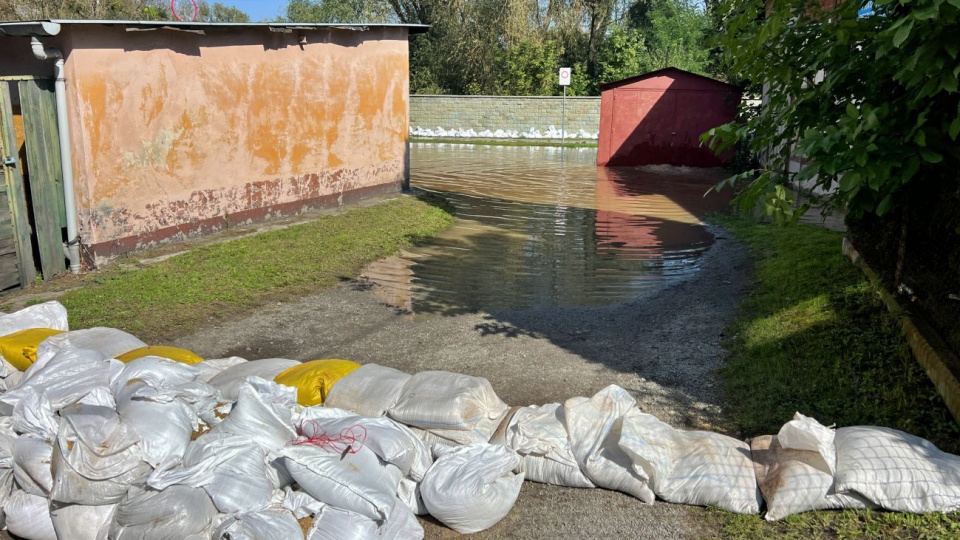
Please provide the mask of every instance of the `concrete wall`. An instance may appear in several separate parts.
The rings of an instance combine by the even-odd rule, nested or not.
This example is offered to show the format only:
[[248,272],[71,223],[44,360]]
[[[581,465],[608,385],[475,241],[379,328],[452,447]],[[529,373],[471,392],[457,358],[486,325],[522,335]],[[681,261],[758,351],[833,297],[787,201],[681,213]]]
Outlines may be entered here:
[[[508,131],[529,132],[532,128],[544,132],[552,125],[559,130],[561,126],[561,97],[462,96],[412,95],[410,101],[410,127],[431,130],[438,128],[462,130],[489,131],[503,130]],[[595,135],[599,130],[600,112],[600,97],[567,97],[566,131],[571,132],[582,130]]]
[[335,205],[360,195],[399,190],[405,176],[407,155],[409,76],[407,30],[401,28],[361,30],[331,29],[303,31],[308,44],[300,46],[298,31],[288,34],[259,29],[207,30],[205,35],[167,30],[129,32],[121,26],[64,26],[61,38],[67,53],[68,101],[82,240],[97,261],[163,240],[215,230],[231,224],[297,212],[306,208]]

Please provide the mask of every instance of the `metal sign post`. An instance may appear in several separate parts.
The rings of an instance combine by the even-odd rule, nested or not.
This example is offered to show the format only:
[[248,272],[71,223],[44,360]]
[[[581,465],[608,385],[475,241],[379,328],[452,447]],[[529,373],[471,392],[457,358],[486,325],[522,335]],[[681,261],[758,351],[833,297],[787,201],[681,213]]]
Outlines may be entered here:
[[562,112],[561,129],[561,141],[565,143],[565,103],[567,88],[571,83],[571,68],[561,68],[559,72],[559,83],[563,88]]

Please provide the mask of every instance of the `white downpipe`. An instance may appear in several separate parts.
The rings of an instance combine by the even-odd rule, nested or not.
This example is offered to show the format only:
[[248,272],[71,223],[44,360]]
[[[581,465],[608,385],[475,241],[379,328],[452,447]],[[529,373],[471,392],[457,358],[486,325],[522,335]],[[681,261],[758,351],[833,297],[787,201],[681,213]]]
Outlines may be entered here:
[[55,60],[55,94],[57,106],[57,118],[63,179],[67,235],[68,240],[65,246],[65,253],[70,263],[71,273],[78,274],[81,269],[79,246],[78,222],[73,171],[66,98],[66,80],[64,72],[65,60],[61,51],[51,48],[44,48],[42,42],[36,37],[32,37],[31,44],[34,55],[41,60]]

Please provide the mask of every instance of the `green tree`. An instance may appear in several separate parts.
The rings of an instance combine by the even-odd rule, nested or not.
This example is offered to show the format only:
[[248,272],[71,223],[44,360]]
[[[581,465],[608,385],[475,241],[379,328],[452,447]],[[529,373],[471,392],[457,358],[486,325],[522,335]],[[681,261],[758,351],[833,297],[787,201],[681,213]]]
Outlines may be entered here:
[[112,19],[155,20],[165,18],[170,4],[157,0],[0,0],[0,20],[72,19]]
[[389,7],[383,2],[378,0],[290,0],[285,9],[285,19],[290,22],[335,23],[381,22],[387,19]]
[[708,41],[711,29],[711,21],[704,5],[692,0],[639,0],[632,6],[628,16],[631,28],[635,29],[644,37],[648,69],[661,69],[667,67],[675,67],[689,71],[706,74],[710,52]]
[[[852,217],[887,214],[903,202],[914,183],[954,182],[960,154],[956,140],[960,132],[960,100],[957,93],[960,70],[960,0],[879,0],[874,3],[876,16],[858,17],[859,2],[841,2],[828,14],[806,0],[777,0],[774,10],[767,13],[764,0],[725,0],[721,7],[724,27],[721,39],[727,67],[734,76],[753,83],[753,89],[765,88],[765,102],[757,114],[708,133],[718,151],[744,143],[763,158],[763,167],[733,177],[720,186],[745,183],[737,201],[751,209],[761,202],[768,213],[782,220],[794,219],[807,208],[793,211],[790,193],[781,185],[790,179],[789,164],[794,156],[802,157],[806,165],[794,179],[815,187],[810,194],[827,206],[846,207]],[[814,191],[824,191],[828,194],[818,198]]]
[[527,39],[519,42],[510,47],[503,50],[498,59],[499,77],[497,84],[498,93],[509,95],[552,95],[556,93],[557,79],[561,51],[553,41],[540,41],[533,39]]
[[650,56],[647,50],[642,33],[638,29],[621,26],[617,26],[611,31],[598,55],[597,66],[597,83],[603,83],[612,82],[641,74],[651,70]]
[[246,23],[251,21],[249,15],[234,6],[230,6],[217,2],[210,4],[204,0],[198,3],[199,11],[198,20],[206,22],[235,23]]

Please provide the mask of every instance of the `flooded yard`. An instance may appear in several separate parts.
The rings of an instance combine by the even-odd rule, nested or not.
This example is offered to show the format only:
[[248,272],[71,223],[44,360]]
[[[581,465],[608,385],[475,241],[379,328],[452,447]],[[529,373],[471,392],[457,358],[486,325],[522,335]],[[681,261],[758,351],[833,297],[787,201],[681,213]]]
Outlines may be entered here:
[[[437,237],[367,268],[366,277],[372,286],[351,281],[313,295],[268,306],[247,317],[215,323],[174,343],[209,358],[343,358],[391,367],[407,373],[441,370],[487,378],[503,402],[516,406],[564,402],[573,396],[589,396],[614,383],[633,394],[640,409],[678,428],[724,431],[726,423],[716,371],[725,357],[720,338],[751,283],[751,265],[746,251],[737,241],[702,222],[706,213],[726,206],[725,197],[704,194],[722,172],[596,168],[594,150],[415,144],[412,156],[413,188],[428,192],[456,208],[456,222]],[[717,537],[719,532],[705,510],[669,504],[649,506],[625,494],[599,489],[570,489],[526,481],[513,511],[495,527],[475,536],[484,539],[597,538],[687,539]],[[433,521],[423,521],[427,539],[459,537]]]
[[706,213],[725,207],[728,194],[704,193],[725,175],[721,170],[658,168],[597,168],[595,148],[506,147],[419,143],[412,145],[412,188],[437,195],[456,209],[456,224],[436,238],[368,268],[363,277],[379,286],[374,289],[384,302],[411,312],[493,311],[551,307],[595,307],[625,301],[698,270],[701,256],[715,240],[701,220]]

